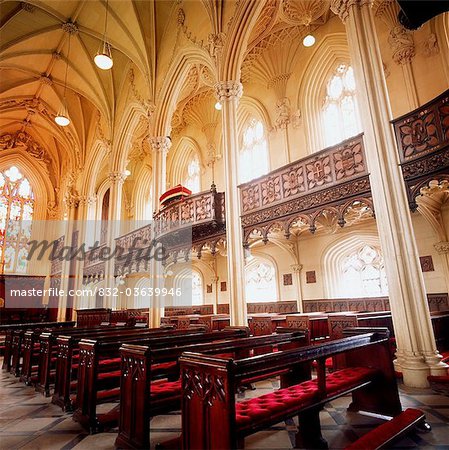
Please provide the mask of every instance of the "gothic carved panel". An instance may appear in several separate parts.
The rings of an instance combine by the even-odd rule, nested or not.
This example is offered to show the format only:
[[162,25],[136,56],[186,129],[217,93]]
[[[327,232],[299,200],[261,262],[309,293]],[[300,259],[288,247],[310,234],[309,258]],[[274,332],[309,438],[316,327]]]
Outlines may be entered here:
[[404,163],[421,157],[429,153],[440,149],[449,144],[449,91],[447,91],[430,102],[414,111],[393,121],[401,160]]
[[[313,155],[307,157],[276,170],[265,176],[251,182],[243,184],[240,188],[242,212],[244,216],[260,210],[266,214],[267,208],[276,205],[284,207],[287,199],[305,199],[314,202],[310,194],[332,188],[343,182],[367,175],[363,145],[362,134],[340,144]],[[326,200],[323,195],[316,199],[321,204]],[[296,203],[295,207],[296,211],[308,207],[304,205],[298,209]],[[305,200],[297,201],[302,204]]]

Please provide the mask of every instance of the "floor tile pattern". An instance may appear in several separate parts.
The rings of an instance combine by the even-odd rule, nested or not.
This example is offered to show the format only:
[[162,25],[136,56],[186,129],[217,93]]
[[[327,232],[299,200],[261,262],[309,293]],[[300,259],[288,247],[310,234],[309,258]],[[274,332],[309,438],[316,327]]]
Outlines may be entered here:
[[[33,388],[25,386],[10,374],[0,373],[0,450],[26,449],[41,450],[113,450],[117,431],[113,429],[94,435],[89,435],[73,420],[70,413],[63,413],[60,408],[51,404],[49,399],[35,392]],[[401,398],[403,407],[415,407],[425,412],[428,421],[432,426],[432,432],[427,434],[411,434],[395,444],[394,449],[409,449],[413,448],[443,450],[449,450],[449,397],[437,394],[427,389],[422,390],[400,387]],[[341,449],[368,431],[382,420],[345,411],[351,398],[344,397],[327,404],[321,415],[323,435],[327,439],[330,449]],[[245,439],[245,449],[293,449],[294,435],[296,428],[295,421],[291,419],[285,423],[278,424],[265,431],[253,435]],[[181,422],[179,412],[156,417],[151,422],[152,449],[159,442],[175,437],[180,433]],[[239,394],[239,398],[249,398],[263,394],[279,387],[279,382],[274,379],[258,383],[255,390],[247,390]],[[101,405],[101,409],[108,409],[109,405]]]

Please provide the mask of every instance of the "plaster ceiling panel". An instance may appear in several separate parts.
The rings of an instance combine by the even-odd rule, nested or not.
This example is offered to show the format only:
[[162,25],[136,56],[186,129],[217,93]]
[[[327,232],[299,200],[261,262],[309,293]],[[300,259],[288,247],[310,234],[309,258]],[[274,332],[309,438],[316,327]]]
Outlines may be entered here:
[[[132,2],[128,1],[110,2],[109,9],[107,31],[107,39],[116,50],[119,50],[135,61],[146,57],[145,52],[143,34],[143,29],[133,7]],[[77,19],[77,24],[79,25],[81,33],[98,37],[95,52],[99,48],[104,31],[105,17],[105,9],[101,4],[97,3],[87,2],[85,7],[81,11]]]
[[41,82],[34,80],[28,83],[8,87],[7,85],[5,89],[5,87],[2,79],[2,97],[9,97],[13,98],[26,97],[33,97]]
[[17,112],[11,112],[7,114],[2,114],[0,121],[0,128],[2,131],[6,129],[11,132],[13,132],[21,128],[22,122],[26,117],[26,111],[21,112],[19,111]]
[[[2,43],[2,48],[27,37],[30,37],[41,32],[41,30],[58,26],[58,21],[41,10],[37,8],[31,13],[21,9],[15,16],[4,24],[1,29]],[[3,7],[1,10],[1,16],[3,19]]]
[[[25,58],[21,55],[14,56],[10,56],[6,58],[2,58],[0,63],[1,67],[9,69],[15,69],[19,72],[22,72],[26,74],[25,76],[28,77],[39,74],[45,73],[50,63],[52,58],[52,54],[44,54],[40,55],[30,55]],[[2,77],[2,85],[4,81]]]
[[[2,60],[4,55],[6,57],[11,55],[20,54],[40,53],[44,52],[53,53],[57,47],[60,41],[63,32],[60,26],[58,26],[52,29],[43,30],[42,32],[31,37],[15,43],[2,52]],[[2,40],[3,38],[3,32],[2,34]]]
[[[32,4],[46,11],[50,15],[60,19],[70,17],[73,13],[79,6],[82,2],[79,0],[33,0]],[[86,3],[94,3],[89,1]]]

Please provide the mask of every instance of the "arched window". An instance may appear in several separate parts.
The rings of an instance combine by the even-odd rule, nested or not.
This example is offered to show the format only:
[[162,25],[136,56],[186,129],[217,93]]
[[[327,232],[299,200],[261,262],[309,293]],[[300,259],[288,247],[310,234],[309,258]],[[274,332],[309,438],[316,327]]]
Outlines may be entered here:
[[277,295],[276,272],[274,265],[270,262],[265,260],[254,259],[246,268],[245,273],[245,294],[246,302],[252,302],[275,301],[277,300]]
[[34,205],[34,197],[31,186],[27,178],[26,179],[16,166],[12,166],[7,170],[0,174],[0,268],[3,273],[25,273],[27,268],[27,243],[30,239]]
[[203,305],[204,301],[203,300],[203,282],[201,274],[193,270],[192,275],[192,304],[195,305]]
[[249,181],[265,174],[269,172],[269,161],[268,144],[266,139],[264,127],[262,122],[253,118],[249,122],[243,132],[243,137],[240,150],[239,167],[239,181],[242,183]]
[[200,163],[199,159],[197,155],[190,161],[187,167],[187,172],[186,177],[184,180],[183,185],[192,191],[192,193],[196,193],[200,192],[201,188],[200,177]]
[[388,295],[388,288],[384,265],[384,261],[379,249],[370,245],[364,245],[357,250],[352,252],[341,260],[341,287],[340,291],[344,297],[354,298],[359,297],[369,297],[384,296]]
[[346,64],[340,64],[327,84],[325,100],[323,107],[323,121],[326,146],[330,146],[338,143],[361,132],[361,128],[356,101],[356,89],[354,75],[352,67]]

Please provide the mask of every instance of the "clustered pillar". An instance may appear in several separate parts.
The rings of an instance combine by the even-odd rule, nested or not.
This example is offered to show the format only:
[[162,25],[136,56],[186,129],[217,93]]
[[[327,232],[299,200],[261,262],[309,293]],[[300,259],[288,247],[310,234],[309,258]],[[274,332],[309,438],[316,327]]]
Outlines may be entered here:
[[390,106],[379,46],[373,18],[372,0],[332,0],[331,8],[345,23],[350,54],[357,85],[357,91],[363,127],[367,161],[370,172],[370,178],[379,235],[384,256],[389,289],[390,302],[397,343],[396,368],[403,373],[405,385],[417,387],[424,387],[428,385],[427,376],[431,374],[443,374],[446,369],[437,350],[431,322],[423,276],[420,267],[417,247],[414,236],[408,204],[393,132],[390,122],[391,118]]

